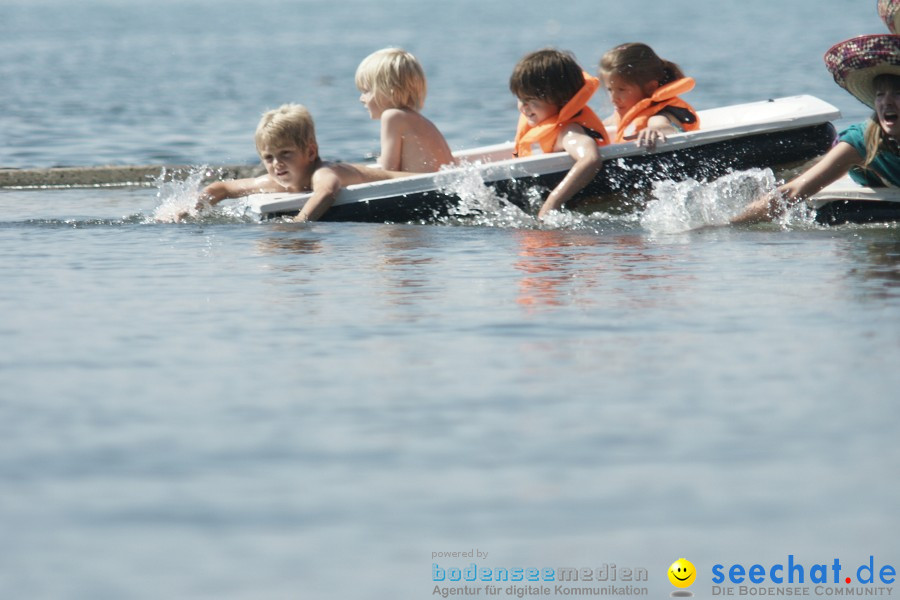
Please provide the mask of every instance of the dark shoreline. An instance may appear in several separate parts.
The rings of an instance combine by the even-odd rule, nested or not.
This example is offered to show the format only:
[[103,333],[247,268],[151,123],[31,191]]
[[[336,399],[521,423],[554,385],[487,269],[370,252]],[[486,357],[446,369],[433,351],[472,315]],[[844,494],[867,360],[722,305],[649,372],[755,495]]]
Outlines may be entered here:
[[[0,188],[41,188],[64,187],[109,187],[152,186],[161,180],[182,180],[202,167],[185,165],[145,165],[137,166],[57,167],[53,168],[23,169],[0,169]],[[251,177],[259,175],[264,172],[260,165],[228,165],[208,168],[210,180]]]

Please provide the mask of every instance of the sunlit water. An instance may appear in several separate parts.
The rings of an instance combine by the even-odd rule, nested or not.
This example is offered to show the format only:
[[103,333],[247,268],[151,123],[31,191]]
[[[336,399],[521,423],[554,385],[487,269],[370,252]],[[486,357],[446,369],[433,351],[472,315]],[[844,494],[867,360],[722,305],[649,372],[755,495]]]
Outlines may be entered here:
[[194,165],[187,180],[137,188],[0,191],[0,598],[432,598],[432,564],[467,567],[469,559],[432,559],[433,552],[482,549],[484,567],[646,567],[650,597],[668,597],[667,566],[683,555],[699,568],[695,597],[711,597],[711,566],[787,561],[898,564],[897,437],[900,346],[900,234],[896,225],[820,227],[802,210],[770,225],[732,229],[721,224],[777,178],[768,170],[735,173],[715,182],[661,182],[629,210],[566,214],[543,226],[466,174],[443,182],[465,199],[455,215],[432,225],[256,222],[239,200],[175,224],[208,171],[225,162],[253,161],[252,130],[262,109],[298,100],[312,107],[322,143],[333,156],[355,158],[377,149],[377,127],[358,104],[352,76],[358,60],[381,45],[404,44],[423,58],[430,76],[428,111],[456,148],[511,138],[516,113],[505,79],[520,54],[547,44],[571,48],[588,64],[618,40],[645,39],[698,77],[698,107],[810,92],[838,105],[848,120],[864,118],[866,109],[835,87],[821,65],[822,51],[846,36],[883,30],[872,3],[635,3],[603,6],[592,21],[584,6],[531,3],[399,2],[391,12],[372,2],[321,3],[83,3],[63,16],[65,3],[0,1],[2,166],[166,162]]

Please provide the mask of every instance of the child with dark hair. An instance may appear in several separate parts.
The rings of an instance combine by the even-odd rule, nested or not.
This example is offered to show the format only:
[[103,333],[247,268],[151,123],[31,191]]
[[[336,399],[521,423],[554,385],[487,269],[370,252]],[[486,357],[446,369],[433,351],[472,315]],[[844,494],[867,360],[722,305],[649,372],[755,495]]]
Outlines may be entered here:
[[543,219],[552,211],[560,210],[564,203],[587,185],[602,167],[602,159],[597,146],[609,144],[609,137],[601,120],[586,104],[599,86],[599,80],[584,72],[571,54],[552,49],[545,49],[528,54],[517,63],[510,78],[509,88],[517,98],[520,115],[515,142],[515,156],[525,157],[537,152],[567,152],[575,162],[564,178],[548,195],[539,212],[538,218]]

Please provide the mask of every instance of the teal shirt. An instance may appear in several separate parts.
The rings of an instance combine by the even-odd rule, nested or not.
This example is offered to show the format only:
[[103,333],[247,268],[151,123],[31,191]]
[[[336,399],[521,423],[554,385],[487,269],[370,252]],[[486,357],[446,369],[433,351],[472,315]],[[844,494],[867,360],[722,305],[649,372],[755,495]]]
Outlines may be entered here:
[[[885,183],[900,187],[900,156],[886,152],[880,152],[873,161],[866,168],[854,167],[850,170],[849,174],[852,179],[861,185],[872,187],[885,187]],[[850,126],[839,134],[839,140],[848,143],[855,148],[861,157],[865,158],[866,152],[864,134],[867,122]]]

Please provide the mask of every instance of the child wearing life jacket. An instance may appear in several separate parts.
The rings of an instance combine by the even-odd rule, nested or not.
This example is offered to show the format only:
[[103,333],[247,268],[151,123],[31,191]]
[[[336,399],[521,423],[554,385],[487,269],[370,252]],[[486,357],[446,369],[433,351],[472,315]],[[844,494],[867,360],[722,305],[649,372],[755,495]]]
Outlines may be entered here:
[[615,144],[636,138],[637,145],[647,147],[652,150],[658,142],[665,141],[667,134],[696,130],[701,126],[696,111],[678,96],[693,89],[695,83],[693,79],[685,76],[676,64],[660,58],[648,45],[640,43],[627,43],[615,47],[604,54],[600,61],[599,73],[616,111],[604,123],[616,126]]
[[386,48],[373,53],[360,62],[354,79],[361,94],[360,100],[369,111],[371,118],[381,121],[381,152],[377,162],[386,170],[422,173],[437,171],[443,165],[455,162],[445,138],[434,124],[420,113],[424,104],[426,93],[426,82],[424,72],[418,60],[410,53],[398,48]]
[[602,121],[586,104],[599,86],[599,80],[583,71],[571,54],[553,49],[545,49],[528,54],[517,63],[510,78],[509,88],[517,98],[520,115],[515,140],[515,156],[525,157],[535,153],[566,152],[576,161],[563,179],[548,195],[538,213],[538,218],[543,220],[551,211],[560,210],[565,202],[586,186],[603,166],[598,146],[608,144],[610,140]]

